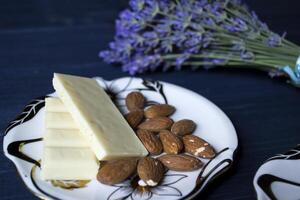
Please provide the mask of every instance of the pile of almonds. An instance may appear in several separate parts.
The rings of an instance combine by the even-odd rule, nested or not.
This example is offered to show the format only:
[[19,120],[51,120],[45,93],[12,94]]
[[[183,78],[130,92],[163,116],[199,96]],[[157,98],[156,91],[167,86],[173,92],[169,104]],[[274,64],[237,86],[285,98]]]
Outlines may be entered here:
[[197,136],[192,134],[196,127],[195,122],[189,119],[183,119],[175,122],[169,117],[177,110],[173,106],[166,104],[158,104],[149,106],[144,110],[146,100],[142,93],[138,92],[130,92],[126,98],[126,105],[129,113],[124,116],[150,154],[151,155],[143,158],[131,158],[102,162],[97,177],[98,181],[104,184],[113,185],[121,182],[133,175],[137,174],[141,180],[138,182],[142,186],[156,186],[162,179],[167,169],[177,171],[192,171],[201,168],[204,164],[197,158],[204,158],[209,159],[215,157],[215,151],[209,143]]

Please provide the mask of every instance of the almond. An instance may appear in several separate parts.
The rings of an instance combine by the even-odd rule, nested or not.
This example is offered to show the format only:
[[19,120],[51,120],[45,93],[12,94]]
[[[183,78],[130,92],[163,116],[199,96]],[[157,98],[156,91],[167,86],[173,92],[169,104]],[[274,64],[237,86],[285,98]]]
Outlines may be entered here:
[[149,107],[145,110],[145,117],[147,118],[164,117],[168,116],[174,113],[175,111],[175,107],[172,106],[167,104],[159,104],[157,105],[153,105]]
[[137,127],[141,122],[142,121],[144,116],[144,112],[141,110],[135,110],[130,112],[125,115],[125,118],[129,124],[133,129]]
[[132,92],[128,94],[125,100],[126,105],[128,110],[130,111],[139,110],[144,108],[145,100],[145,98],[142,93],[138,92]]
[[168,154],[177,154],[181,152],[183,148],[183,144],[180,138],[174,134],[167,130],[163,130],[162,132],[161,130],[159,134],[160,138],[160,139],[163,145],[164,152],[166,152]]
[[168,129],[172,126],[173,122],[173,120],[167,117],[155,117],[157,118],[152,118],[145,121],[141,123],[138,127],[138,128],[148,130],[155,132],[158,132],[162,130]]
[[115,160],[105,162],[105,165],[99,169],[97,176],[97,180],[102,183],[104,184],[111,185],[119,183],[123,181],[132,175],[136,170],[137,163],[137,159],[135,158],[125,158],[127,159]]
[[163,148],[162,144],[160,140],[155,134],[150,131],[146,130],[138,130],[137,133],[137,135],[143,144],[150,154],[154,155],[158,155],[162,152]]
[[183,137],[183,141],[185,149],[186,152],[201,158],[213,158],[215,155],[215,151],[211,145],[207,142],[199,137],[198,137],[194,135],[187,135]]
[[165,170],[163,164],[158,160],[150,157],[147,157],[140,159],[139,163],[138,161],[137,172],[141,180],[145,181],[143,182],[150,186],[156,186],[162,179],[164,175]]
[[190,134],[195,130],[196,126],[195,122],[191,120],[187,119],[183,119],[183,120],[178,121],[173,124],[171,128],[171,132],[177,135],[181,136],[185,135]]
[[202,167],[203,165],[203,163],[201,161],[194,157],[187,155],[183,154],[177,155],[165,154],[167,155],[160,156],[158,159],[162,162],[165,167],[171,170],[176,171],[193,171],[198,169]]

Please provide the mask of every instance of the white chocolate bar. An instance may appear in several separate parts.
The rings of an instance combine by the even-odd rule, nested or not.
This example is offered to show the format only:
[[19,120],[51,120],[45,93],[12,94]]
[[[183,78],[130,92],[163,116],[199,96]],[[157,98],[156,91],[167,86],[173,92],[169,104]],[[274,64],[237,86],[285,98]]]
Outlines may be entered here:
[[59,74],[54,73],[53,83],[55,90],[81,131],[85,136],[96,156],[100,160],[107,160],[126,157],[139,157],[146,156],[148,152],[124,118],[120,112],[100,85],[93,79],[75,76]]

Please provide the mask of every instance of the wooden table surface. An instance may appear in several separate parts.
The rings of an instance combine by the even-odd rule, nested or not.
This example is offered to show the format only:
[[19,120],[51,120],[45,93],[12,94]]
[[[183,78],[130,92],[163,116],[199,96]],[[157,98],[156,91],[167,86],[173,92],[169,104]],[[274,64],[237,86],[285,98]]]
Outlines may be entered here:
[[[19,1],[0,1],[0,126],[2,134],[9,120],[15,117],[32,98],[53,92],[51,81],[54,72],[59,72],[87,76],[101,76],[108,80],[128,75],[120,71],[119,67],[108,66],[97,57],[99,50],[106,48],[107,43],[112,39],[114,32],[114,21],[119,11],[128,5],[126,1],[98,1],[94,0],[86,1],[33,0]],[[269,78],[266,73],[251,70],[233,69],[214,69],[209,71],[203,70],[193,72],[186,70],[179,72],[174,71],[166,73],[158,72],[141,76],[145,77],[170,82],[190,89],[206,97],[218,105],[232,119],[238,134],[240,147],[235,164],[231,171],[219,179],[213,184],[201,195],[202,199],[217,200],[255,199],[255,194],[252,183],[253,178],[256,171],[263,161],[274,154],[284,152],[300,142],[300,90],[289,85],[283,80]],[[293,0],[248,0],[247,2],[272,29],[279,33],[288,32],[287,38],[300,44],[300,28],[299,24],[300,12],[300,2]],[[18,176],[12,163],[4,157],[2,148],[0,148],[0,200],[6,200],[10,199],[21,200],[37,199],[26,188]]]

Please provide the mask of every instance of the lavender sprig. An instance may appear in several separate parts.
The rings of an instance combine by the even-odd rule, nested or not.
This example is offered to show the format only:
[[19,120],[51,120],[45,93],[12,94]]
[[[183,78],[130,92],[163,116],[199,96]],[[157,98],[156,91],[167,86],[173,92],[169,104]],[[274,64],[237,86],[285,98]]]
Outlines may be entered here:
[[285,33],[281,36],[271,31],[266,24],[259,20],[256,14],[248,9],[248,7],[239,0],[130,0],[129,4],[129,8],[121,12],[116,22],[116,32],[114,41],[109,44],[109,50],[99,52],[101,56],[107,63],[120,63],[124,71],[128,72],[132,75],[149,71],[153,71],[159,68],[166,70],[173,67],[178,70],[184,67],[191,66],[195,69],[201,66],[207,68],[226,65],[230,66],[251,67],[263,70],[268,71],[273,75],[281,75],[283,72],[289,76],[294,84],[300,86],[300,62],[296,66],[296,61],[300,54],[300,47],[292,43],[285,39]]

